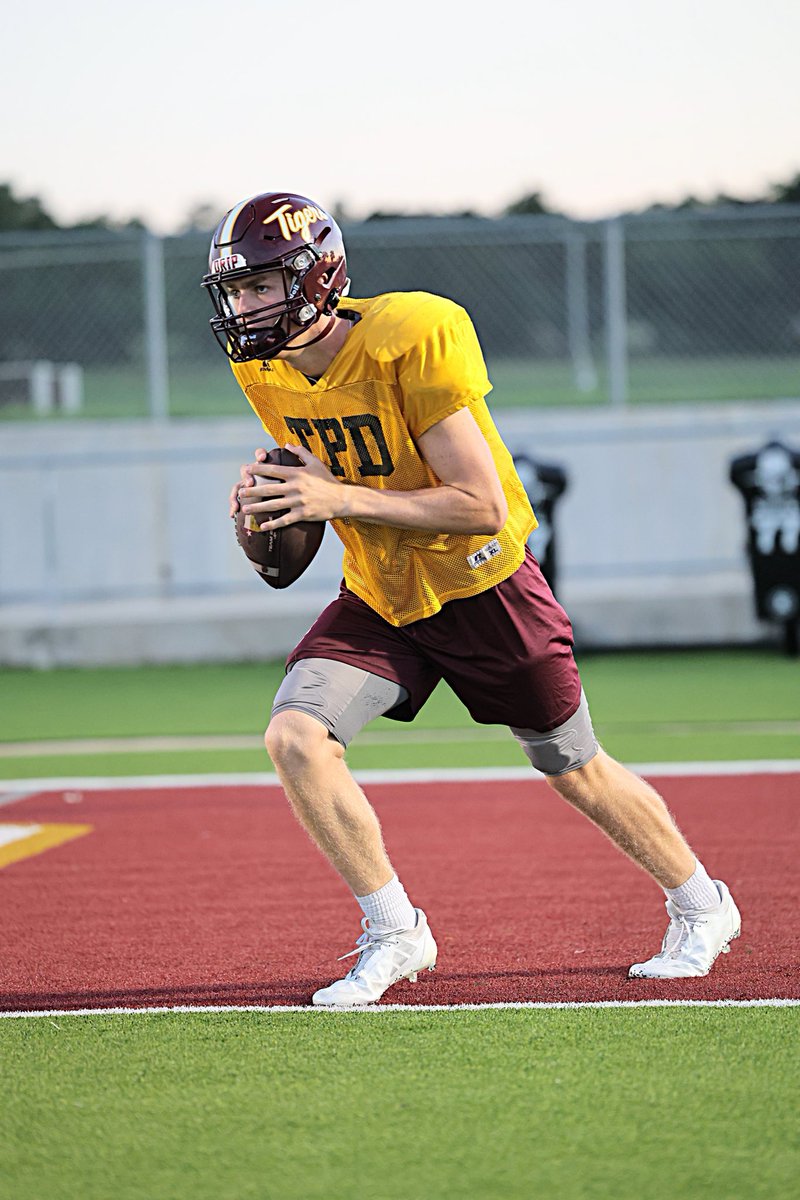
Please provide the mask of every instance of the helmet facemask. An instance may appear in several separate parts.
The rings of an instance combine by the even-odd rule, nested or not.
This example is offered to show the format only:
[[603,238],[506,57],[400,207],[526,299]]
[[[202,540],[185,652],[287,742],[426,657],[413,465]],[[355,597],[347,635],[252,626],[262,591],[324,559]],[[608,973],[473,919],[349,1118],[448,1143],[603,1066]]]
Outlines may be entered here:
[[[273,357],[318,321],[324,311],[318,306],[321,295],[313,290],[318,277],[324,275],[328,268],[315,246],[309,245],[261,267],[236,269],[207,276],[204,282],[217,314],[210,323],[218,342],[235,363]],[[250,278],[276,274],[281,280],[283,298],[239,314],[225,287]],[[309,346],[321,338],[326,330],[311,342],[302,343]]]

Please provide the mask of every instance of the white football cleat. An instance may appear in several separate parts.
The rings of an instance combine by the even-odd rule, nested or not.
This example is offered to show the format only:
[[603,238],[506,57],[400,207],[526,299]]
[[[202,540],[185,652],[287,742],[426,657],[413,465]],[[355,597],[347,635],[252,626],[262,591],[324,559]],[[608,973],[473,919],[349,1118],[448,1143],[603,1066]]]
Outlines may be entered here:
[[720,908],[683,914],[667,899],[666,907],[670,920],[660,952],[645,962],[631,965],[628,978],[681,978],[706,976],[720,953],[728,953],[731,941],[740,936],[741,927],[740,914],[725,884],[715,879],[721,898]]
[[372,928],[366,917],[361,921],[363,933],[357,940],[356,947],[341,959],[357,954],[357,961],[345,977],[314,993],[312,1003],[318,1006],[353,1007],[374,1004],[393,983],[406,978],[415,983],[418,971],[435,969],[437,955],[437,948],[424,912],[416,908],[417,922],[413,929],[387,932]]

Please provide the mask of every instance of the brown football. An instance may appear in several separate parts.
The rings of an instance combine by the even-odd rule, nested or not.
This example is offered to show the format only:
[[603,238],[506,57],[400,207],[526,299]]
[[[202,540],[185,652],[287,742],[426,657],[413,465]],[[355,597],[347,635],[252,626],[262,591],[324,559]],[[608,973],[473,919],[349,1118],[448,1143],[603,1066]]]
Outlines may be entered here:
[[[300,577],[314,558],[321,544],[325,529],[325,521],[303,521],[272,531],[260,531],[258,524],[264,517],[259,514],[244,514],[239,510],[235,519],[236,537],[245,554],[263,580],[271,587],[281,589],[288,587]],[[287,466],[303,466],[301,459],[285,449],[275,448],[268,453],[266,462]],[[276,512],[275,517],[283,514]]]

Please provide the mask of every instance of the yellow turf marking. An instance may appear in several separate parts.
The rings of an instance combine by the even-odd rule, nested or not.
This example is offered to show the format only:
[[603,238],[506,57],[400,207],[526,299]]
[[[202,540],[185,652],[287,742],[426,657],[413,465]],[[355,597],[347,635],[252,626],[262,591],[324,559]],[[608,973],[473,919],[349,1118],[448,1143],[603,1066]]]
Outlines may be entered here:
[[59,845],[89,833],[93,827],[89,825],[77,824],[0,824],[0,868],[20,860],[34,856]]

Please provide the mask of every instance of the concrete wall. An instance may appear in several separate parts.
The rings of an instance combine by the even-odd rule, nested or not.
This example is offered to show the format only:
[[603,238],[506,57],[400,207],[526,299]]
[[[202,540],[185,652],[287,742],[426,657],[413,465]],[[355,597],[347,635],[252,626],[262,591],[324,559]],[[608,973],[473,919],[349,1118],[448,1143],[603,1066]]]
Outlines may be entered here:
[[[263,438],[253,417],[233,420],[177,421],[161,424],[122,421],[5,425],[0,436],[0,663],[13,664],[91,663],[276,657],[289,649],[337,588],[341,547],[330,530],[309,573],[286,593],[272,593],[259,581],[236,545],[227,511],[227,495],[241,462]],[[624,411],[514,410],[495,415],[510,450],[566,467],[570,484],[556,511],[560,566],[559,592],[584,646],[752,642],[770,633],[753,618],[741,501],[727,480],[729,459],[777,437],[800,446],[800,402],[672,407]]]

